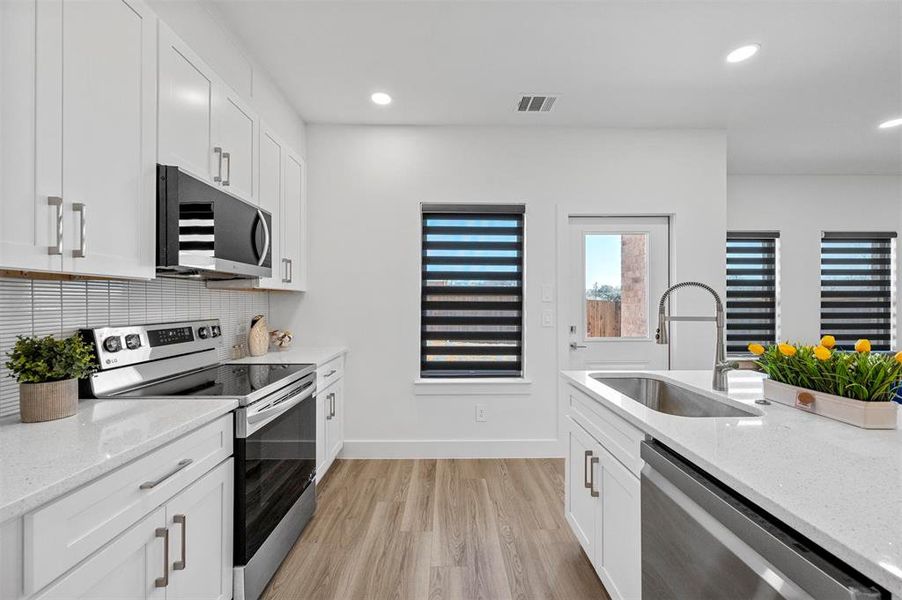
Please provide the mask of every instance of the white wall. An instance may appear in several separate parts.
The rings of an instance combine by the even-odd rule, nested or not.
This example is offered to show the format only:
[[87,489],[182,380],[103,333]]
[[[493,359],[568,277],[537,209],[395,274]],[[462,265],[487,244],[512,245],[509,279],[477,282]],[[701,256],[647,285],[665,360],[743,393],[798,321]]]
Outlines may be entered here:
[[[537,128],[390,127],[308,125],[310,256],[310,292],[304,296],[272,294],[273,325],[293,328],[298,344],[346,344],[350,347],[346,376],[346,456],[424,456],[559,455],[557,399],[559,338],[555,328],[541,328],[541,285],[555,285],[557,274],[557,218],[571,210],[599,214],[675,214],[674,279],[698,278],[724,288],[725,144],[723,133],[708,131],[678,132]],[[532,385],[461,391],[461,385],[440,396],[413,385],[418,376],[420,202],[526,202],[525,372]],[[711,368],[713,336],[709,323],[693,332],[691,323],[681,331],[677,365]],[[685,294],[680,309],[712,311],[710,298]],[[475,403],[487,404],[489,421],[475,423]]]
[[289,145],[303,156],[306,152],[304,122],[287,100],[276,84],[263,69],[245,51],[239,40],[225,25],[215,8],[201,3],[169,0],[148,0],[149,5],[166,24],[180,37],[232,88],[250,102],[266,123],[276,131]]
[[[729,230],[776,230],[781,232],[781,320],[781,338],[804,342],[816,341],[819,336],[819,299],[820,237],[822,231],[900,231],[902,227],[902,178],[895,176],[761,176],[729,176],[728,181],[728,200],[727,221]],[[902,313],[897,312],[897,340],[899,339],[898,326]]]

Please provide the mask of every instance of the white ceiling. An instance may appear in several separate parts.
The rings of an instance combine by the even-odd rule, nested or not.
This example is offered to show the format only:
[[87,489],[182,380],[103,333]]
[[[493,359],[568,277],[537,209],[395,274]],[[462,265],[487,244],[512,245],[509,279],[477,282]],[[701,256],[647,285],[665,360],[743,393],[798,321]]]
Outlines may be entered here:
[[[877,123],[902,113],[902,1],[861,2],[718,1],[690,2],[422,1],[390,2],[372,1],[209,0],[253,56],[266,69],[306,121],[313,123],[531,125],[661,128],[727,128],[730,173],[829,173],[894,174],[902,172],[902,129],[877,130]],[[520,93],[553,93],[561,96],[551,113],[519,114],[514,110]],[[763,51],[746,63],[730,65],[723,58],[730,49],[748,42],[761,42]],[[389,107],[377,107],[368,100],[371,91],[388,91],[395,100]]]

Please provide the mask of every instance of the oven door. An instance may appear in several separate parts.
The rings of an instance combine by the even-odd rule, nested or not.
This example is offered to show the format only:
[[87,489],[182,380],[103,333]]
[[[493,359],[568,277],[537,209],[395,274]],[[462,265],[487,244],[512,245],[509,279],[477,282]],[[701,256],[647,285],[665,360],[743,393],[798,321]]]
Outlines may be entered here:
[[311,375],[255,403],[236,411],[235,477],[236,489],[235,516],[235,565],[246,565],[315,479],[316,438],[315,373]]

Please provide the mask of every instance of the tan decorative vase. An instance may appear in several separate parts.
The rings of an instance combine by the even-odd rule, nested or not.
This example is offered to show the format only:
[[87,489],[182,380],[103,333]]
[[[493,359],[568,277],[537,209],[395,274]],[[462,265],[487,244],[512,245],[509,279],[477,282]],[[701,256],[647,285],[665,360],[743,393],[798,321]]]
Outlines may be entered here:
[[78,380],[74,378],[60,381],[40,383],[21,383],[19,387],[20,417],[22,422],[28,423],[54,420],[76,415],[78,406]]
[[269,333],[265,317],[262,315],[257,315],[252,320],[251,326],[248,335],[248,351],[251,356],[262,356],[266,354],[269,346]]

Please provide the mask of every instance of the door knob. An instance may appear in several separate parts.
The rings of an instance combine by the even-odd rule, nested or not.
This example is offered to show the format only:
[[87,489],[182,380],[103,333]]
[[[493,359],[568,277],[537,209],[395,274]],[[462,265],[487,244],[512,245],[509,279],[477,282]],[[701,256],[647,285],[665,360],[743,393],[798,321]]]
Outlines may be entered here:
[[587,346],[578,344],[575,342],[570,342],[569,346],[571,350],[583,349],[587,348]]

